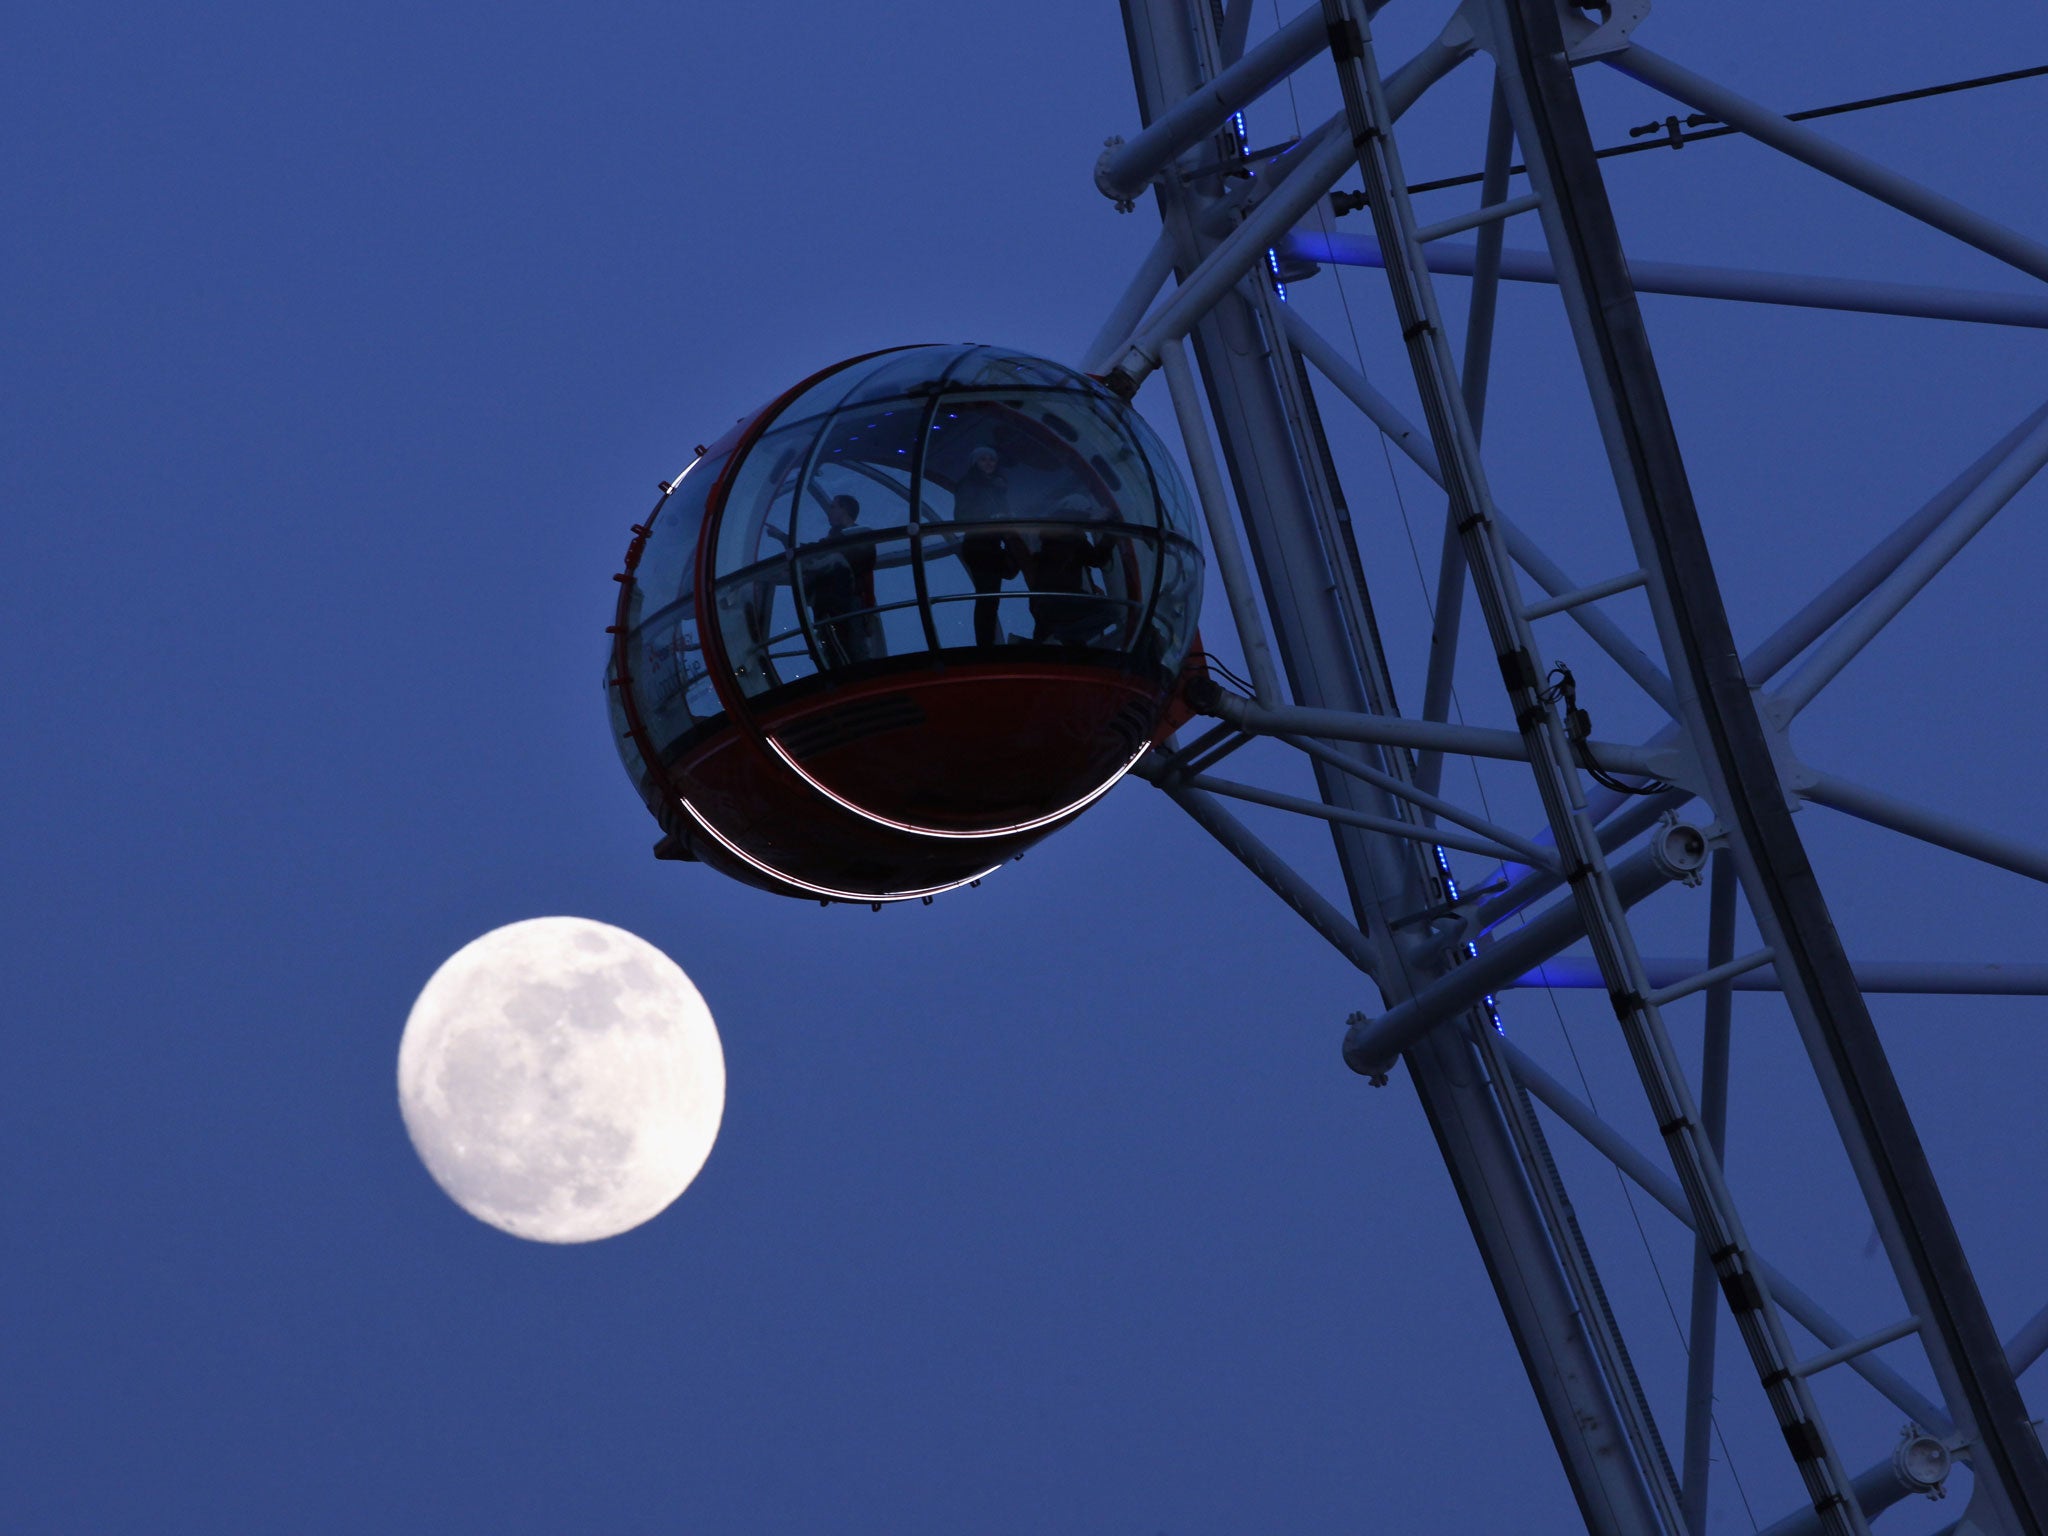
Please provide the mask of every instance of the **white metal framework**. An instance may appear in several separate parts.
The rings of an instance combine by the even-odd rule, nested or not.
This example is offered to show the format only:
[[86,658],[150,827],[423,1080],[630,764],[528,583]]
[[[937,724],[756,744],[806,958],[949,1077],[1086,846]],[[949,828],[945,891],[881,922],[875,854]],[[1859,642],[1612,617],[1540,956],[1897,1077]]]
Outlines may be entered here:
[[[1431,1123],[1589,1532],[1704,1532],[1717,1318],[1729,1315],[1809,1501],[1770,1530],[1854,1532],[1909,1493],[1939,1491],[1953,1458],[1971,1469],[1971,1501],[1954,1530],[2048,1535],[2048,1462],[2015,1380],[2048,1346],[2048,1307],[2001,1339],[1985,1306],[1864,1001],[1865,992],[2048,994],[2048,966],[1852,961],[1844,952],[1792,816],[1802,799],[2043,882],[2048,854],[1801,761],[1787,727],[2048,459],[2048,405],[2028,417],[1746,655],[1737,651],[1638,305],[1637,290],[2042,327],[2048,299],[1625,260],[1574,73],[1604,65],[2038,279],[2048,280],[2048,249],[1688,70],[1634,40],[1648,1],[1464,0],[1431,44],[1389,70],[1374,48],[1372,0],[1320,0],[1247,51],[1249,0],[1122,0],[1144,131],[1104,152],[1096,183],[1124,208],[1150,193],[1164,228],[1084,363],[1127,395],[1156,369],[1169,387],[1250,680],[1199,692],[1215,725],[1139,768],[1373,981],[1382,1006],[1349,1022],[1345,1060],[1376,1081],[1403,1065]],[[1908,1312],[1876,1330],[1854,1331],[1754,1245],[1724,1175],[1731,995],[1739,989],[1782,993]],[[1634,553],[1634,567],[1581,584],[1495,504],[1479,448],[1499,282],[1556,286]],[[1675,1456],[1664,1440],[1545,1137],[1563,1123],[1696,1234],[1683,1423]],[[1444,492],[1446,516],[1420,711],[1401,712],[1317,405],[1334,388]],[[1633,1144],[1499,1029],[1492,996],[1542,967],[1546,984],[1604,989],[1662,1139],[1662,1158]],[[1402,168],[1394,122],[1452,69],[1477,58],[1494,71],[1478,209],[1422,226]],[[1413,423],[1287,303],[1274,280],[1308,262],[1382,270],[1423,413]],[[1566,615],[1669,719],[1641,744],[1592,739],[1571,675],[1546,659],[1537,624]],[[1351,907],[1344,912],[1224,808],[1233,799],[1321,818],[1333,836]],[[1336,70],[1343,109],[1276,150],[1251,149],[1239,113],[1307,67]],[[1445,792],[1445,755],[1497,759],[1527,773],[1545,814],[1540,833],[1518,832]],[[1856,1373],[1911,1422],[1896,1447],[1842,1443],[1816,1401],[1812,1378],[1836,1365]],[[1514,730],[1454,724],[1449,704],[1467,591],[1507,692]],[[1697,958],[1645,956],[1630,911],[1663,885],[1706,881],[1710,922]],[[1313,764],[1319,802],[1219,776],[1219,762],[1255,737],[1288,742]],[[1309,214],[1355,172],[1373,235],[1338,236]],[[1433,271],[1473,278],[1461,357],[1440,314]],[[1682,1061],[1663,1010],[1705,994],[1704,1056]],[[1445,849],[1498,859],[1514,877],[1487,891],[1459,891]],[[1641,592],[1655,620],[1655,652],[1633,643],[1602,605]],[[1909,1336],[1923,1349],[1939,1392],[1930,1398],[1877,1354]],[[1541,251],[1504,251],[1503,224],[1522,214],[1541,224]],[[1739,905],[1761,942],[1736,954]]]

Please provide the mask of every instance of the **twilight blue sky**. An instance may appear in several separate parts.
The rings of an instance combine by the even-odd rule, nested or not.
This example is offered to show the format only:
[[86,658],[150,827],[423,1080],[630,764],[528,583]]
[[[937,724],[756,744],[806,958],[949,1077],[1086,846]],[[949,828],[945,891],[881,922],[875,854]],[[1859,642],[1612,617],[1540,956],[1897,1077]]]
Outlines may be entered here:
[[[1165,1532],[1571,1530],[1570,1501],[1409,1087],[1371,1091],[1337,1060],[1343,1017],[1373,993],[1153,791],[1133,783],[981,890],[878,915],[783,902],[647,856],[655,832],[613,757],[599,705],[600,643],[627,528],[696,443],[822,363],[899,340],[988,339],[1075,360],[1156,229],[1149,207],[1120,218],[1088,179],[1102,137],[1136,126],[1119,17],[1108,0],[1024,7],[396,6],[83,5],[17,13],[0,96],[4,730],[7,1046],[0,1082],[0,1527],[26,1532]],[[525,1245],[462,1216],[419,1168],[397,1115],[392,1072],[404,1012],[439,960],[490,926],[554,912],[617,922],[667,949],[699,983],[721,1024],[732,1084],[724,1133],[696,1187],[647,1228],[586,1249]],[[1653,299],[1645,304],[1739,635],[1754,639],[2044,398],[2040,334]],[[2048,843],[2039,777],[2045,492],[2027,491],[1812,712],[1798,739],[1815,762]],[[2001,1328],[2047,1301],[2048,1023],[2033,1000],[1876,1005]],[[1640,255],[2024,291],[2029,280],[1734,139],[1612,165],[1617,214]],[[1887,3],[1659,9],[1642,38],[1785,109],[2048,61],[2039,6],[1995,0],[1963,24]],[[1781,1007],[1739,1001],[1732,1177],[1761,1245],[1860,1328],[1898,1315]],[[1500,499],[1586,578],[1625,568],[1622,535],[1551,290],[1506,291],[1486,444]],[[2040,888],[1811,810],[1800,817],[1855,955],[2040,960]],[[1839,120],[1829,133],[2044,237],[2038,146],[2048,86],[2036,81]],[[1688,1243],[1558,1131],[1559,1150],[1673,1442]],[[1403,691],[1418,695],[1425,615],[1409,534],[1432,569],[1441,504],[1327,396],[1325,406]],[[1649,1142],[1605,1005],[1513,995],[1507,1027]],[[1744,1361],[1728,1353],[1714,1530],[1774,1519],[1797,1493]],[[1293,296],[1399,400],[1412,397],[1376,276],[1321,274]],[[1477,168],[1487,67],[1473,62],[1415,111],[1401,145],[1415,179]],[[1567,627],[1552,630],[1605,736],[1655,723]],[[1899,1414],[1831,1376],[1821,1397],[1856,1467],[1889,1449]],[[1333,110],[1334,86],[1318,66],[1252,111],[1259,143]],[[1609,71],[1582,82],[1602,143],[1669,109]],[[1669,892],[1645,912],[1666,953],[1700,949],[1704,895]],[[1442,7],[1397,0],[1379,24],[1391,60],[1439,26]],[[1481,654],[1460,678],[1467,719],[1493,722],[1498,690]],[[1277,817],[1257,825],[1321,876],[1328,842]],[[1502,817],[1534,812],[1504,767],[1481,787]],[[1879,1529],[1927,1530],[1959,1508],[1907,1507]],[[1283,756],[1244,755],[1269,783],[1305,781]]]

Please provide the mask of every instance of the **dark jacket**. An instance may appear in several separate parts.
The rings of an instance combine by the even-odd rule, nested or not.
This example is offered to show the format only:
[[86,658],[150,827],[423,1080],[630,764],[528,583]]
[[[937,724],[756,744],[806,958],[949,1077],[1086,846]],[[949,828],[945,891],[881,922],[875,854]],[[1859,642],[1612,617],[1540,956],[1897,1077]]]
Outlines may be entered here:
[[803,554],[805,586],[813,611],[822,614],[843,614],[875,606],[874,578],[877,559],[873,543],[860,538],[860,529],[834,529]]
[[1027,572],[1027,582],[1033,590],[1043,592],[1084,593],[1093,590],[1086,571],[1107,567],[1114,554],[1113,541],[1092,537],[1081,528],[1070,531],[1046,531],[1040,534],[1039,548]]
[[985,522],[1006,520],[1010,517],[1007,478],[1000,470],[984,476],[970,466],[954,487],[954,521],[959,522]]

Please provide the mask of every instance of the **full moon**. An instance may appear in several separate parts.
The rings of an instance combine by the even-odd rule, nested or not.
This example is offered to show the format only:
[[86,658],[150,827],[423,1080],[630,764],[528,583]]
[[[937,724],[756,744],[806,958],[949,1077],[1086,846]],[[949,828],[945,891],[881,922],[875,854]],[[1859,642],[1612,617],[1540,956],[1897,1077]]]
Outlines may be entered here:
[[518,922],[489,932],[456,952],[431,977],[407,1018],[398,1059],[398,1094],[406,1128],[429,1173],[458,1205],[481,1220],[521,1238],[557,1243],[587,1242],[625,1232],[663,1211],[691,1183],[707,1159],[722,1120],[726,1082],[722,1046],[707,1006],[683,970],[662,951],[629,932],[585,918],[549,917]]

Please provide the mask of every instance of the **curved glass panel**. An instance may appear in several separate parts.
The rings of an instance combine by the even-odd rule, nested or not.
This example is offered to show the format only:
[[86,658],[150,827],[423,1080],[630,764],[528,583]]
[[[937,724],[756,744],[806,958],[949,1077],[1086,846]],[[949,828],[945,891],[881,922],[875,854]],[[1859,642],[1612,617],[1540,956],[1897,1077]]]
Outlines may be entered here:
[[[730,678],[744,694],[759,694],[787,680],[778,674],[773,654],[780,648],[785,666],[791,661],[785,636],[795,620],[785,564],[792,510],[814,432],[799,424],[760,436],[738,466],[725,493],[715,533],[713,602]],[[793,675],[806,675],[813,668],[802,668]]]
[[[1087,652],[1170,674],[1184,654],[1198,600],[1199,560],[1192,561],[1193,504],[1158,437],[1126,404],[1093,381],[1057,363],[980,346],[933,347],[888,352],[837,371],[792,401],[746,454],[717,513],[712,597],[733,688],[750,699],[939,653]],[[1174,584],[1162,609],[1161,572]],[[1175,537],[1191,541],[1187,550],[1167,552]]]
[[1163,442],[1145,419],[1134,411],[1125,411],[1119,419],[1119,425],[1133,434],[1139,456],[1155,470],[1153,489],[1157,499],[1158,519],[1163,527],[1188,542],[1198,563],[1197,576],[1199,581],[1200,515],[1191,492],[1173,466],[1173,460]]
[[[695,592],[697,550],[708,498],[730,456],[722,453],[699,458],[682,474],[653,512],[624,602],[622,645],[615,644],[606,686],[615,707],[619,749],[644,796],[654,793],[645,775],[668,765],[688,738],[724,716],[709,670],[698,630]],[[613,682],[622,650],[633,710],[658,761],[644,765],[628,731],[623,706]]]
[[1088,391],[1100,388],[1080,373],[1049,360],[987,347],[958,348],[958,355],[947,371],[948,381],[956,386],[990,388],[1014,388]]
[[736,476],[720,516],[712,591],[733,680],[750,697],[823,672],[927,649],[909,534],[913,464],[922,406],[899,400],[845,407],[832,416],[777,427],[761,438]]
[[875,358],[846,363],[829,371],[801,391],[778,412],[776,419],[779,424],[790,425],[826,414],[839,405],[849,391],[866,376],[866,367],[875,363]]
[[1193,639],[1198,620],[1201,595],[1202,557],[1198,546],[1188,539],[1169,537],[1161,543],[1162,568],[1155,601],[1147,626],[1137,643],[1140,653],[1164,667],[1178,668]]
[[907,399],[929,395],[945,376],[949,366],[957,356],[973,349],[938,347],[913,347],[878,357],[849,371],[855,375],[843,400],[847,407],[890,399]]

